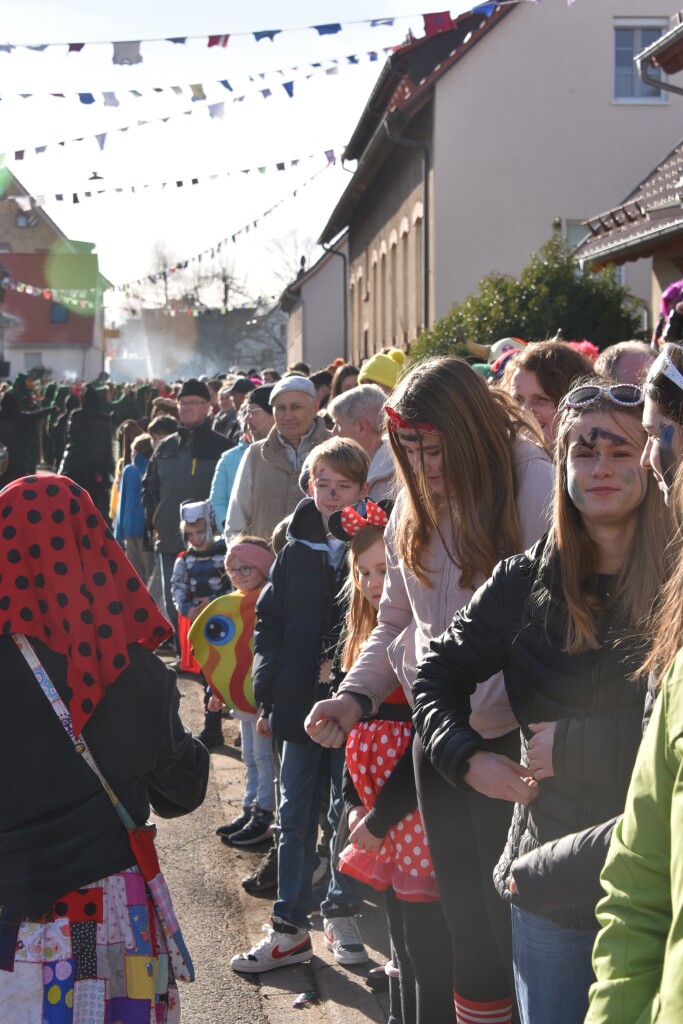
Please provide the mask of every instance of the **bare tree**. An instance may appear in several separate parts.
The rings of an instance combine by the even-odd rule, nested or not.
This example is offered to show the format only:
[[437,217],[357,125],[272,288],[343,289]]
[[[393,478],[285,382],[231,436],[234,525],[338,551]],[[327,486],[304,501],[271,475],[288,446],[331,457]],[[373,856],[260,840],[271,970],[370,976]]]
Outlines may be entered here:
[[267,247],[267,251],[272,257],[271,271],[277,280],[285,287],[295,280],[301,271],[309,267],[317,255],[317,247],[311,237],[300,237],[297,227],[293,227],[286,235],[272,241]]

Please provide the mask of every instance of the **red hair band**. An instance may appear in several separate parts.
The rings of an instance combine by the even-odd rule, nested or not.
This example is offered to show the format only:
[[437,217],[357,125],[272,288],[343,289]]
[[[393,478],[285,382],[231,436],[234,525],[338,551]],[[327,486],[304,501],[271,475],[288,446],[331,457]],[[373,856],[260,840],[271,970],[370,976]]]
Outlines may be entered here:
[[388,405],[384,405],[384,409],[389,419],[389,428],[394,431],[401,429],[408,430],[438,433],[438,429],[428,422],[413,422],[403,417]]

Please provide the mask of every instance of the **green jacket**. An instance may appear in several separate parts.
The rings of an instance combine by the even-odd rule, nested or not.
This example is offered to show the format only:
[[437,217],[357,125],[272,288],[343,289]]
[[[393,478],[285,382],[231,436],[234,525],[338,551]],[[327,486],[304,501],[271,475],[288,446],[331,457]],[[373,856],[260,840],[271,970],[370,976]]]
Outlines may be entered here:
[[674,661],[664,681],[638,755],[623,817],[615,830],[601,880],[607,895],[599,904],[597,913],[602,929],[597,938],[593,959],[597,981],[592,987],[587,1024],[681,1024],[683,1020],[683,650]]

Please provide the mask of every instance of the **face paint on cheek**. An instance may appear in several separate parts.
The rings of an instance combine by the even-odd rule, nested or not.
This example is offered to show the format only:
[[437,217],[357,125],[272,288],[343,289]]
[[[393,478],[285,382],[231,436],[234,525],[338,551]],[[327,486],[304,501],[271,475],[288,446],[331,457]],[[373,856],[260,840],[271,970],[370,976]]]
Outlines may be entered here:
[[674,425],[662,421],[659,427],[660,453],[660,458],[664,479],[666,484],[669,488],[673,485],[674,471],[676,459],[673,448],[674,430]]
[[631,490],[637,489],[639,494],[638,503],[639,505],[645,497],[647,484],[643,474],[635,470],[629,469],[622,474],[622,479],[627,487]]
[[585,505],[585,498],[574,473],[571,463],[567,467],[567,487],[569,496],[575,506],[580,509]]

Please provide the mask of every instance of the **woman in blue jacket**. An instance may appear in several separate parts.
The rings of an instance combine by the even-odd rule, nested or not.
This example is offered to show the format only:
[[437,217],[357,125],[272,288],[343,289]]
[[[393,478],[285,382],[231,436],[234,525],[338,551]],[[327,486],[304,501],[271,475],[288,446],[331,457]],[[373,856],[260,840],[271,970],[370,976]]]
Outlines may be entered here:
[[114,528],[115,537],[123,547],[129,560],[146,585],[152,574],[154,566],[153,550],[144,550],[145,519],[142,501],[142,480],[153,450],[152,440],[149,434],[142,434],[132,442],[132,462],[124,468],[121,478],[120,494]]

